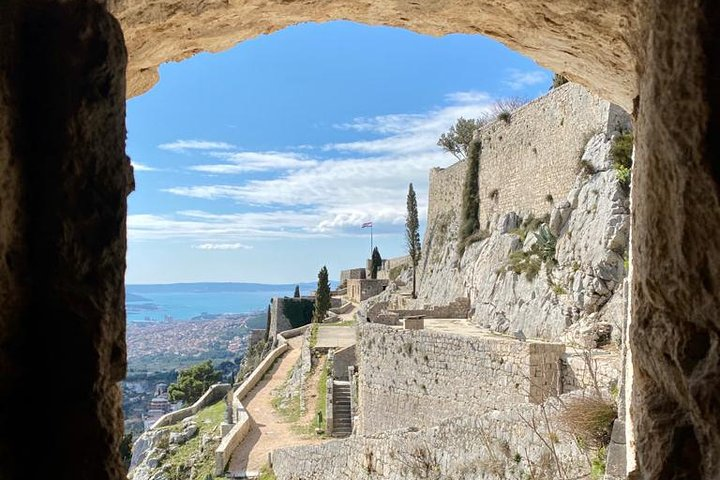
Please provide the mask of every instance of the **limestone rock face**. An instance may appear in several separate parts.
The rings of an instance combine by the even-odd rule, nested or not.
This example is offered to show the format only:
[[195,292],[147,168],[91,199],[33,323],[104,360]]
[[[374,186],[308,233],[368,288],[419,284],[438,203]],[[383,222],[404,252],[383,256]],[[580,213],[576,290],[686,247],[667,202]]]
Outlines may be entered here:
[[[427,253],[430,259],[423,270],[419,303],[444,304],[458,297],[470,296],[473,320],[480,325],[504,333],[521,330],[529,337],[570,340],[584,345],[594,338],[602,339],[606,334],[619,341],[625,312],[625,298],[623,282],[626,275],[624,261],[628,245],[629,205],[627,193],[619,183],[609,155],[613,137],[600,132],[589,140],[582,159],[590,171],[579,173],[575,186],[564,200],[555,205],[549,217],[548,228],[557,238],[555,250],[556,265],[543,264],[534,277],[508,270],[510,252],[530,251],[537,238],[533,232],[527,232],[523,243],[517,230],[521,223],[521,216],[512,212],[499,216],[487,239],[468,246],[460,259],[457,250],[457,226],[448,226],[445,241],[434,238],[436,248]],[[429,235],[433,234],[433,225],[428,227]],[[569,336],[563,336],[569,328]]]
[[133,480],[147,480],[152,478],[156,474],[155,470],[166,453],[169,445],[171,432],[166,429],[151,430],[145,432],[137,439],[133,445],[129,478]]
[[202,2],[187,0],[108,0],[109,10],[120,20],[129,52],[128,79],[128,96],[138,95],[150,89],[159,79],[157,67],[164,62],[179,61],[204,51],[217,52],[227,49],[244,40],[271,33],[302,22],[324,22],[342,19],[368,24],[401,27],[420,33],[438,36],[453,33],[482,34],[498,40],[515,50],[531,57],[543,66],[560,73],[630,111],[636,92],[635,70],[628,41],[635,26],[635,12],[632,0],[615,0],[578,2],[574,0],[532,0],[521,2],[509,2],[502,0],[482,0],[469,3],[461,0],[419,0],[411,2],[376,0],[361,2],[350,0],[333,0],[324,2],[273,0],[206,0]]

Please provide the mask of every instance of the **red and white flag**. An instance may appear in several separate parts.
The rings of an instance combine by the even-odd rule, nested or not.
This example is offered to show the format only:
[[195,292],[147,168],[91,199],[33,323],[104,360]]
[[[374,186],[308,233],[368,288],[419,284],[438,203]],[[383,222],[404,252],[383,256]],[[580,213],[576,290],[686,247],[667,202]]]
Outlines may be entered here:
[[364,223],[363,223],[361,228],[364,228],[373,227],[373,223],[371,222],[366,222]]

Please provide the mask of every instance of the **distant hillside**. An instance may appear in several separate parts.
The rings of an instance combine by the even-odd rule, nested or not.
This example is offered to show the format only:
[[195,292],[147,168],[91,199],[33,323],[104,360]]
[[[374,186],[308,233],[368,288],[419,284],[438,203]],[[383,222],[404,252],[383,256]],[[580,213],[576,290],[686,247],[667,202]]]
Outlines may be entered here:
[[[164,292],[185,293],[229,292],[257,292],[266,291],[275,292],[281,290],[287,289],[289,297],[293,293],[296,283],[288,284],[269,284],[253,283],[215,282],[207,283],[204,282],[200,283],[183,283],[161,284],[130,284],[126,285],[127,292],[137,295],[144,293],[160,293]],[[316,286],[316,282],[299,283],[301,290],[314,290]]]

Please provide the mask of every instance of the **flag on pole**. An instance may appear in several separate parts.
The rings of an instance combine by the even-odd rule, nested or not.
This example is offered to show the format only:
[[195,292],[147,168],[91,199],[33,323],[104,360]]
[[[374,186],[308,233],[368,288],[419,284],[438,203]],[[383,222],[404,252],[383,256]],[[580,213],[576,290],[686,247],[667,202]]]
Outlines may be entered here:
[[373,227],[373,223],[371,222],[366,222],[364,223],[363,223],[361,228],[366,228],[371,227],[369,228]]

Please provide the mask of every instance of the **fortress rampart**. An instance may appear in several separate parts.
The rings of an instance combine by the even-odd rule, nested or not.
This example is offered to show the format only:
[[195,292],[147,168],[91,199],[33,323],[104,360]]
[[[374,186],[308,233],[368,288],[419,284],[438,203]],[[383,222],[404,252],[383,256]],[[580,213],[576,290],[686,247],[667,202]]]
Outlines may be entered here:
[[[481,228],[486,228],[495,215],[512,211],[540,216],[550,211],[554,201],[564,199],[574,183],[580,167],[580,157],[589,138],[596,133],[630,129],[629,118],[621,108],[595,96],[577,84],[566,84],[512,112],[508,121],[497,120],[480,129],[475,135],[482,143],[479,178],[480,222]],[[436,168],[430,171],[428,226],[442,214],[449,214],[457,220],[460,213],[467,161],[461,161],[444,169]]]

